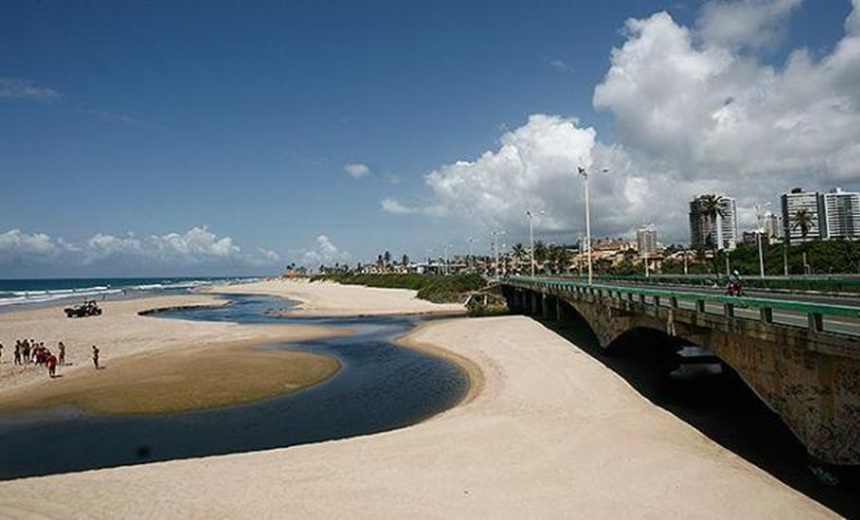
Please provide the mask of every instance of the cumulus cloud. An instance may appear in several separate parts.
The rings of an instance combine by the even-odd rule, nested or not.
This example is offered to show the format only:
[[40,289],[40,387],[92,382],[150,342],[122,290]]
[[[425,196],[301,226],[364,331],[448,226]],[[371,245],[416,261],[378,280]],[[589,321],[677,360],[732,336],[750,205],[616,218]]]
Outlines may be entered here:
[[[464,159],[438,168],[425,178],[435,200],[434,214],[466,217],[488,229],[502,228],[524,237],[526,209],[545,214],[534,222],[536,233],[557,232],[558,240],[571,241],[584,229],[583,182],[575,173],[580,164],[592,172],[608,167],[607,174],[592,174],[589,180],[593,234],[630,236],[635,228],[653,222],[663,241],[688,241],[687,204],[695,196],[713,191],[737,198],[742,227],[755,225],[752,208],[757,203],[776,202],[779,195],[796,186],[827,191],[837,186],[860,190],[860,52],[860,0],[853,0],[853,10],[845,22],[845,32],[829,54],[816,58],[804,48],[793,49],[784,63],[768,63],[760,49],[779,42],[790,16],[797,11],[798,0],[745,0],[706,3],[696,24],[686,28],[664,12],[624,23],[625,42],[611,52],[609,69],[593,92],[594,107],[613,114],[615,144],[601,143],[594,130],[571,117],[535,114],[521,127],[503,133],[498,147],[474,159]],[[406,207],[391,199],[383,202],[383,210],[393,214]]]
[[280,261],[279,255],[273,251],[259,249],[253,253],[246,253],[228,237],[219,237],[204,227],[195,227],[184,233],[171,233],[140,238],[130,233],[123,238],[99,232],[81,244],[71,244],[60,238],[54,238],[42,233],[28,234],[15,229],[0,234],[0,266],[19,267],[30,265],[53,266],[57,272],[75,272],[79,269],[108,269],[112,272],[124,271],[131,275],[141,268],[151,271],[177,272],[186,269],[237,269],[274,266]]
[[383,212],[397,214],[406,214],[415,213],[421,210],[418,209],[406,207],[398,201],[394,199],[390,198],[386,198],[381,201],[381,208]]
[[426,176],[426,182],[441,205],[453,214],[465,215],[482,223],[487,227],[521,227],[526,211],[545,211],[542,226],[549,229],[571,228],[570,208],[581,195],[581,182],[576,176],[577,166],[591,167],[596,132],[591,128],[579,128],[577,120],[555,116],[538,114],[531,116],[526,124],[502,135],[498,149],[486,152],[475,161],[460,161],[440,168]]
[[30,80],[19,78],[0,78],[0,99],[25,99],[37,101],[59,99],[59,95],[55,90],[38,84]]
[[751,47],[767,47],[775,45],[784,37],[791,13],[801,5],[802,0],[737,0],[731,1],[719,0],[706,3],[697,24],[702,37],[707,44],[730,48]]
[[367,165],[359,163],[349,163],[344,166],[344,171],[354,178],[357,179],[364,177],[370,174],[370,169]]
[[299,250],[294,252],[293,256],[298,258],[300,264],[306,267],[313,269],[321,265],[333,266],[336,263],[346,263],[350,258],[349,254],[340,250],[331,240],[327,235],[321,234],[316,239],[314,246],[309,248]]

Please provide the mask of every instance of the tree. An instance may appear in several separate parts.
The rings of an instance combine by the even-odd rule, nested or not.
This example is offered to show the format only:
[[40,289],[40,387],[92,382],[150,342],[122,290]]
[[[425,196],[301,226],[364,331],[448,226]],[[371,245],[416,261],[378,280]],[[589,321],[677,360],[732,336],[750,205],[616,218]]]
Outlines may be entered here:
[[513,246],[512,251],[513,258],[518,270],[520,264],[523,262],[528,255],[525,248],[522,243],[518,243]]
[[554,244],[549,247],[547,257],[553,271],[557,273],[566,272],[568,265],[568,256],[566,246]]
[[545,243],[541,240],[536,240],[534,244],[534,260],[537,267],[542,267],[547,259],[548,249]]
[[721,195],[713,194],[706,194],[701,197],[702,205],[702,215],[706,216],[713,224],[715,233],[715,237],[710,232],[706,240],[710,245],[713,253],[712,258],[714,273],[715,275],[719,272],[716,264],[717,258],[717,252],[723,248],[722,229],[722,220],[725,216],[722,206],[723,198]]
[[404,254],[401,259],[401,264],[404,268],[408,267],[410,263],[410,259],[408,255]]
[[802,250],[803,256],[804,271],[807,275],[811,269],[807,261],[807,250],[806,239],[810,231],[815,225],[814,216],[806,209],[799,209],[790,217],[792,230],[799,228],[803,242]]

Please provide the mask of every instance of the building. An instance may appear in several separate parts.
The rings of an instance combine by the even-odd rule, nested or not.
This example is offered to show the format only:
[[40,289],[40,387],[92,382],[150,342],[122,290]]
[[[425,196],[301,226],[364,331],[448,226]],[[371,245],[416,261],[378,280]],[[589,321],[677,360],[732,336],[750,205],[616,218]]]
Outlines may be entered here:
[[637,249],[640,257],[646,256],[650,256],[652,257],[656,255],[658,250],[657,237],[656,230],[646,227],[644,227],[637,230]]
[[[781,195],[781,205],[784,234],[790,244],[826,238],[827,234],[824,203],[824,198],[819,192],[805,192],[799,188],[793,188],[790,193]],[[810,216],[806,235],[804,236],[802,227],[797,224],[796,215],[803,210]]]
[[737,246],[738,231],[736,201],[732,198],[721,195],[719,205],[721,214],[714,218],[706,214],[707,208],[707,195],[702,195],[690,202],[690,211],[689,215],[690,227],[691,248],[698,250],[709,250],[715,248],[721,250],[734,250]]
[[768,212],[763,216],[763,223],[764,233],[767,238],[768,244],[775,244],[783,238],[783,229],[782,218],[780,215]]
[[860,239],[860,194],[853,192],[845,192],[837,188],[832,191],[823,195],[823,199],[827,238]]

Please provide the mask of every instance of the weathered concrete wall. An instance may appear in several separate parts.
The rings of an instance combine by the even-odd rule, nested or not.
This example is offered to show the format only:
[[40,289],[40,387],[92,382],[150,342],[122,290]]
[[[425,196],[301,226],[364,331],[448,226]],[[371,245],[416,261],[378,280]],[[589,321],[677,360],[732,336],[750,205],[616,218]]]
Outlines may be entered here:
[[686,309],[656,306],[633,301],[587,294],[540,295],[534,292],[532,314],[553,318],[561,315],[558,299],[565,301],[585,319],[597,337],[601,346],[606,347],[626,331],[639,327],[658,329],[709,349],[737,371],[767,405],[780,416],[812,455],[826,462],[842,465],[860,464],[860,342],[849,337],[817,333],[801,328],[705,313]]

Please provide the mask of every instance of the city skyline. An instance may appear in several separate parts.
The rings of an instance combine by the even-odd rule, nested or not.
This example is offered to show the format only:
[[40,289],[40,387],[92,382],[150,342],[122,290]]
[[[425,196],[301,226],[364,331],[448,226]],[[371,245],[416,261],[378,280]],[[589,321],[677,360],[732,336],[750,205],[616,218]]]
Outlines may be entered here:
[[860,1],[743,0],[690,3],[627,0],[590,6],[564,2],[466,2],[257,2],[251,5],[115,1],[74,6],[15,1],[0,5],[0,166],[4,186],[0,199],[0,272],[6,277],[268,274],[292,263],[310,266],[372,262],[380,251],[422,259],[428,250],[493,254],[491,243],[529,244],[529,228],[544,243],[573,244],[585,231],[584,186],[578,168],[590,173],[591,236],[632,236],[646,223],[652,223],[665,244],[689,242],[688,203],[700,193],[725,193],[736,199],[739,229],[757,228],[756,209],[799,186],[811,191],[860,190]]

